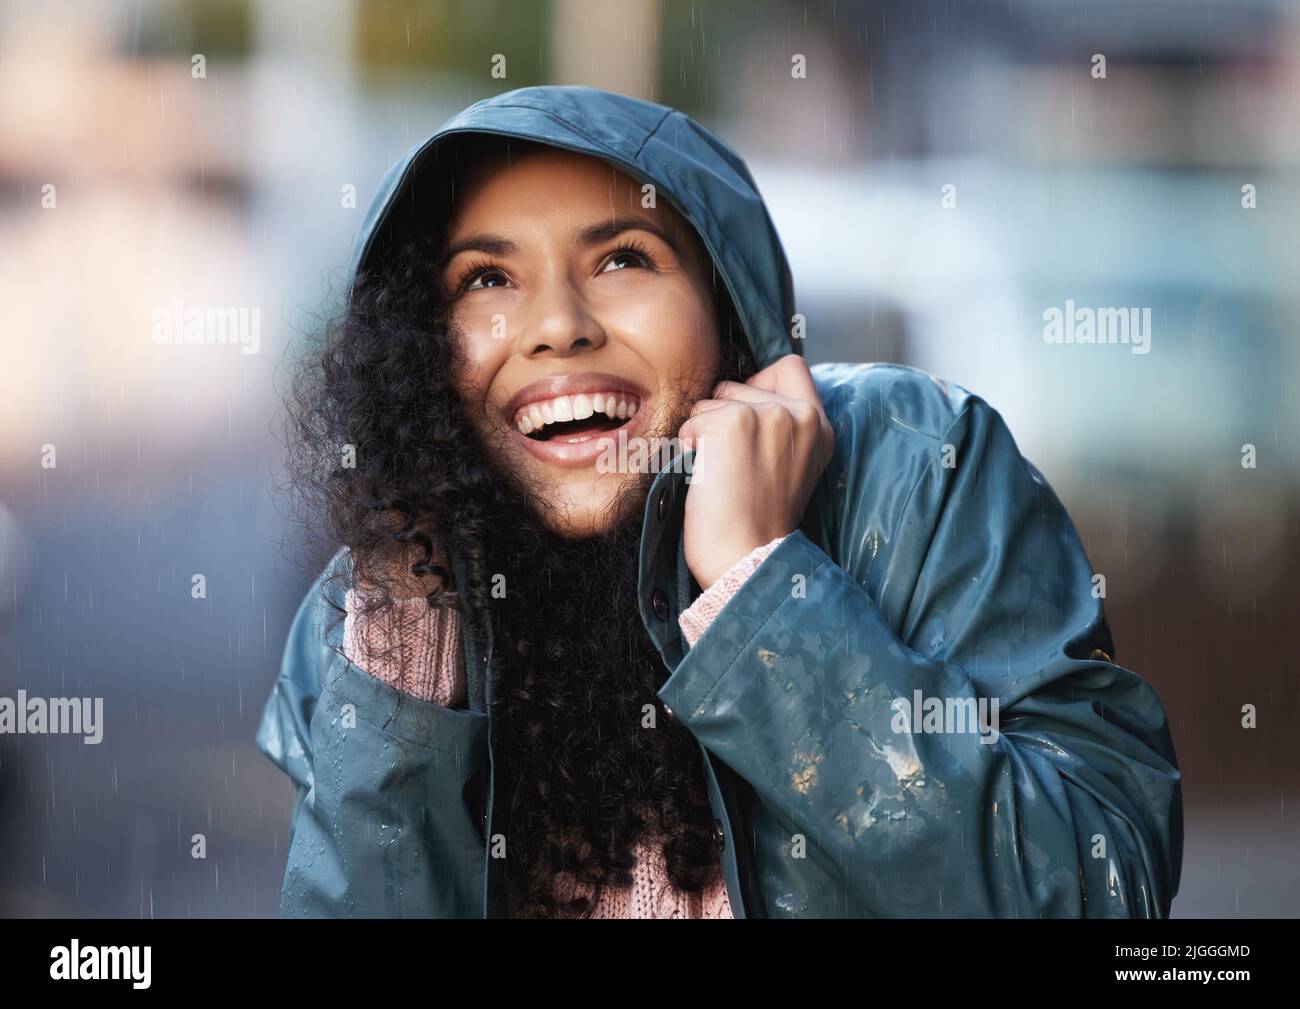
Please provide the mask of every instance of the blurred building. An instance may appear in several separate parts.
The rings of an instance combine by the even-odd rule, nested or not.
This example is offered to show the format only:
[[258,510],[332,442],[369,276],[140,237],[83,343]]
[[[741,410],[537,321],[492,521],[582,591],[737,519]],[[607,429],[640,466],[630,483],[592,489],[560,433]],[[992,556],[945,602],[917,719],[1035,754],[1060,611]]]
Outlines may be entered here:
[[[1300,904],[1295,791],[1300,774],[1291,639],[1300,579],[1289,561],[1300,541],[1300,349],[1287,322],[1295,313],[1300,11],[1281,0],[1103,0],[960,5],[940,0],[817,2],[306,0],[77,1],[0,5],[0,694],[102,695],[110,723],[98,747],[57,737],[0,737],[0,914],[273,915],[278,907],[290,787],[251,742],[289,619],[312,573],[279,486],[278,412],[294,354],[337,302],[351,240],[383,170],[452,113],[483,96],[541,82],[594,84],[673,104],[700,118],[744,153],[769,201],[792,263],[810,360],[900,361],[974,389],[995,405],[1074,514],[1107,590],[1120,661],[1148,677],[1167,704],[1186,781],[1188,854],[1176,915],[1295,914]],[[1067,305],[1149,311],[1149,347],[1048,343],[1044,314]],[[171,311],[209,307],[257,320],[256,336],[203,347],[158,338]],[[1240,728],[1245,703],[1258,705],[1259,728]],[[207,858],[191,858],[193,835],[206,836]]]

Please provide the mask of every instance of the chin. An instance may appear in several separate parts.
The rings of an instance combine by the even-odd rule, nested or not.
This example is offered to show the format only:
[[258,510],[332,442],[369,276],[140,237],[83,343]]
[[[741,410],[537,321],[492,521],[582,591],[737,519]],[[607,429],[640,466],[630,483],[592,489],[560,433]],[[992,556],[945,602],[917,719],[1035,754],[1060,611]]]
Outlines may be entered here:
[[634,519],[639,520],[654,472],[637,473],[601,472],[595,463],[558,465],[537,458],[521,444],[522,435],[499,429],[484,433],[494,468],[505,477],[531,502],[533,515],[554,534],[573,539],[597,536]]
[[569,486],[557,488],[546,496],[547,504],[540,518],[556,534],[576,539],[597,536],[639,516],[644,502],[646,487],[641,486],[642,481],[624,476],[614,481],[609,475],[593,474],[590,480],[567,482]]

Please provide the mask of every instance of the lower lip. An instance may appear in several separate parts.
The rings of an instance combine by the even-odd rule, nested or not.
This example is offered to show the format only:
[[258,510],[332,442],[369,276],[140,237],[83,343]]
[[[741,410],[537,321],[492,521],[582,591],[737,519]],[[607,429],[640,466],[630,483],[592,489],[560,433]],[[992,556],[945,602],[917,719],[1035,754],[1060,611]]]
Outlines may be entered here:
[[574,468],[591,465],[612,444],[616,450],[620,435],[631,439],[641,427],[645,411],[644,402],[637,413],[625,424],[615,429],[592,434],[581,441],[539,441],[526,436],[515,427],[510,428],[512,436],[520,441],[525,449],[538,459],[553,465]]

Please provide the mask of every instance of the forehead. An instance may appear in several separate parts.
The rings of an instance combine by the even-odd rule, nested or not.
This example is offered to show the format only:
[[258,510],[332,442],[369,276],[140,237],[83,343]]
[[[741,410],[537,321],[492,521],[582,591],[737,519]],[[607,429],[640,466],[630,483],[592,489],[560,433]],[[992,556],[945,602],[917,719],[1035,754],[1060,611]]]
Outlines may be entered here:
[[663,198],[649,199],[643,184],[600,158],[537,145],[493,151],[476,159],[458,174],[448,228],[449,239],[471,231],[489,230],[503,234],[523,228],[571,228],[597,222],[603,217],[634,215],[652,221],[693,252],[698,250],[698,239],[692,226]]

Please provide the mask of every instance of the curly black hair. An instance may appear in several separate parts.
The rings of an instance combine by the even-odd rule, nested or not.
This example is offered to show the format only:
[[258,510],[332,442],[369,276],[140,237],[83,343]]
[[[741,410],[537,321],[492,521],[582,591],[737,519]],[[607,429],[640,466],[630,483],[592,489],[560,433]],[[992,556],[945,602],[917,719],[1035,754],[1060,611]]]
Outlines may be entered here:
[[[598,535],[576,540],[553,532],[538,518],[527,490],[496,467],[461,400],[454,378],[462,364],[437,269],[443,234],[428,227],[396,240],[373,270],[353,279],[344,310],[327,323],[298,366],[289,398],[290,478],[304,528],[330,550],[347,547],[353,576],[379,588],[365,602],[367,618],[393,604],[392,557],[404,555],[411,577],[437,582],[426,598],[431,607],[449,607],[477,629],[489,624],[495,642],[491,716],[497,808],[493,829],[505,838],[510,913],[525,917],[587,916],[594,910],[605,888],[631,883],[635,844],[652,830],[661,841],[669,882],[682,891],[698,892],[718,876],[700,747],[690,731],[662,713],[655,694],[668,674],[642,623],[636,601],[640,508]],[[745,381],[756,369],[740,320],[715,270],[713,288],[722,360],[715,380]],[[438,556],[462,558],[467,583],[458,584]],[[652,472],[626,492],[643,502]],[[587,893],[561,894],[560,879],[580,882]],[[493,596],[493,578],[504,574],[509,592]]]

